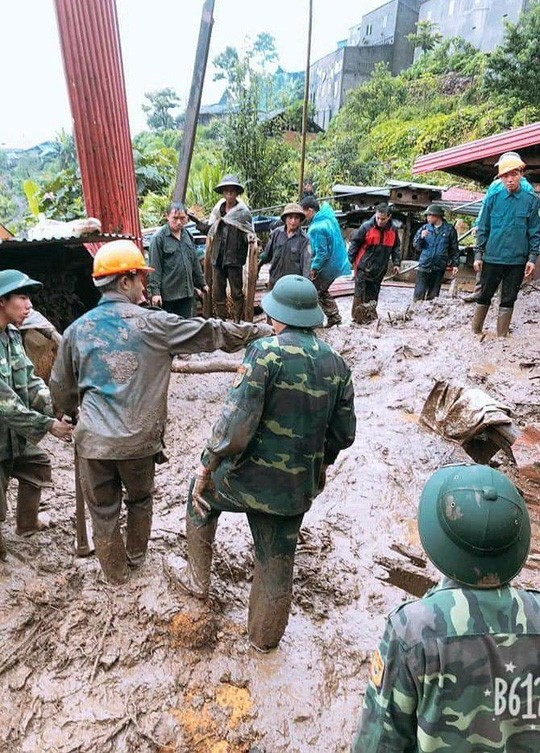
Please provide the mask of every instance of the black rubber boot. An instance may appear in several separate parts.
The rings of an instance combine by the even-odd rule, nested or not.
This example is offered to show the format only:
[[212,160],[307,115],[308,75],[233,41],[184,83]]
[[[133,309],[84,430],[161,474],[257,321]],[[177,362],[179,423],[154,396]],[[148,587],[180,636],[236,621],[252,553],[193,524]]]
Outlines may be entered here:
[[123,584],[128,580],[129,574],[125,546],[120,531],[119,525],[117,525],[113,532],[112,536],[108,537],[99,535],[94,529],[94,545],[104,576],[108,583],[115,585],[119,585]]
[[489,305],[481,304],[477,303],[475,309],[472,322],[472,329],[475,334],[481,334],[486,317],[489,310]]
[[148,510],[135,507],[128,507],[127,522],[126,552],[128,565],[134,568],[143,564],[146,554],[151,531],[152,519],[152,509]]
[[497,322],[497,337],[507,337],[511,321],[513,314],[513,308],[499,308]]
[[46,527],[38,520],[38,512],[41,496],[41,488],[22,482],[19,483],[16,512],[16,534],[22,536],[30,536]]
[[204,600],[208,598],[210,583],[211,566],[213,553],[213,546],[217,525],[217,517],[201,527],[195,526],[188,516],[186,519],[186,532],[188,548],[188,561],[186,566],[179,575],[179,586],[189,594],[199,599]]

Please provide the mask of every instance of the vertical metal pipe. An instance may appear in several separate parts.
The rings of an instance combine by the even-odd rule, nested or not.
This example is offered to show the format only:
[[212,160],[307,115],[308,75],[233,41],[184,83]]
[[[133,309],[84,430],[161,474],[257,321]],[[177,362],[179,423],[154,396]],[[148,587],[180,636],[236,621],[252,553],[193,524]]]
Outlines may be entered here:
[[187,185],[195,138],[209,51],[213,22],[214,0],[205,0],[202,13],[198,42],[190,92],[183,132],[175,186],[173,197],[174,201],[185,201]]
[[308,32],[307,53],[304,96],[302,119],[301,150],[300,175],[299,180],[299,186],[298,195],[301,200],[303,190],[304,178],[306,143],[308,120],[309,86],[310,82],[310,67],[311,49],[312,31],[313,9],[313,0],[309,0],[309,11]]
[[86,211],[88,215],[99,218],[104,232],[130,234],[139,239],[140,229],[135,175],[117,15],[115,0],[54,0],[71,110]]

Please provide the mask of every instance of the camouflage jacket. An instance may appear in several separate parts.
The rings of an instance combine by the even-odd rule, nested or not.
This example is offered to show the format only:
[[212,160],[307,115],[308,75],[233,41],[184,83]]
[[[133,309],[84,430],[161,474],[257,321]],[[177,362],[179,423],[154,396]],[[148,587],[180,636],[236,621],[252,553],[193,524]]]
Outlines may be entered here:
[[36,444],[44,437],[52,424],[52,410],[49,391],[44,381],[35,374],[32,362],[28,358],[24,349],[19,331],[11,324],[0,335],[0,462],[22,455],[27,441]]
[[475,589],[462,586],[445,578],[421,600],[403,604],[389,616],[383,640],[373,658],[371,676],[365,696],[362,721],[352,748],[353,753],[536,753],[540,750],[540,592],[516,589],[508,585],[497,589]]
[[106,292],[96,307],[79,318],[65,331],[50,381],[51,392],[55,408],[69,416],[80,406],[80,415],[74,434],[79,456],[92,459],[134,459],[152,455],[162,449],[167,409],[167,398],[172,355],[221,349],[230,352],[240,350],[250,341],[271,331],[267,325],[237,324],[211,319],[194,318],[187,320],[159,309],[144,308],[132,303],[120,293]]
[[354,396],[350,370],[339,355],[307,329],[287,328],[279,335],[261,339],[250,345],[202,457],[202,464],[214,468],[213,479],[218,491],[234,509],[289,516],[300,514],[308,510],[318,490],[321,466],[333,463],[340,451],[352,444],[355,434]]

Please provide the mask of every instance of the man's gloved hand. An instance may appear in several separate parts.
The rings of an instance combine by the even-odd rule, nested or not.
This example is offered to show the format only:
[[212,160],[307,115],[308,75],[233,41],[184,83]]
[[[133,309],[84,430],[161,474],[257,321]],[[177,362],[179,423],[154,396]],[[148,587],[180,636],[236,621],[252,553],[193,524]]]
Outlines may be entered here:
[[210,471],[200,469],[199,470],[195,478],[195,483],[192,492],[191,501],[193,509],[199,517],[205,517],[207,513],[211,511],[211,505],[204,499],[203,494],[205,493],[215,494],[215,488]]

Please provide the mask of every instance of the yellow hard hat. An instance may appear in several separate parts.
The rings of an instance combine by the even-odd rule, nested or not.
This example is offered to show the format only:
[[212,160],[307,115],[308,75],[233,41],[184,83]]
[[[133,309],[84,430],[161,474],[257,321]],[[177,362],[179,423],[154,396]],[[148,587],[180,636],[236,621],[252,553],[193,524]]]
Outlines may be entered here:
[[499,177],[507,173],[517,169],[524,169],[526,165],[525,164],[517,153],[508,152],[510,153],[503,154],[496,164],[498,167],[498,175]]
[[94,258],[93,269],[93,278],[100,278],[139,270],[144,271],[153,271],[152,267],[147,266],[144,258],[141,252],[137,246],[133,241],[120,239],[106,243],[100,247]]

